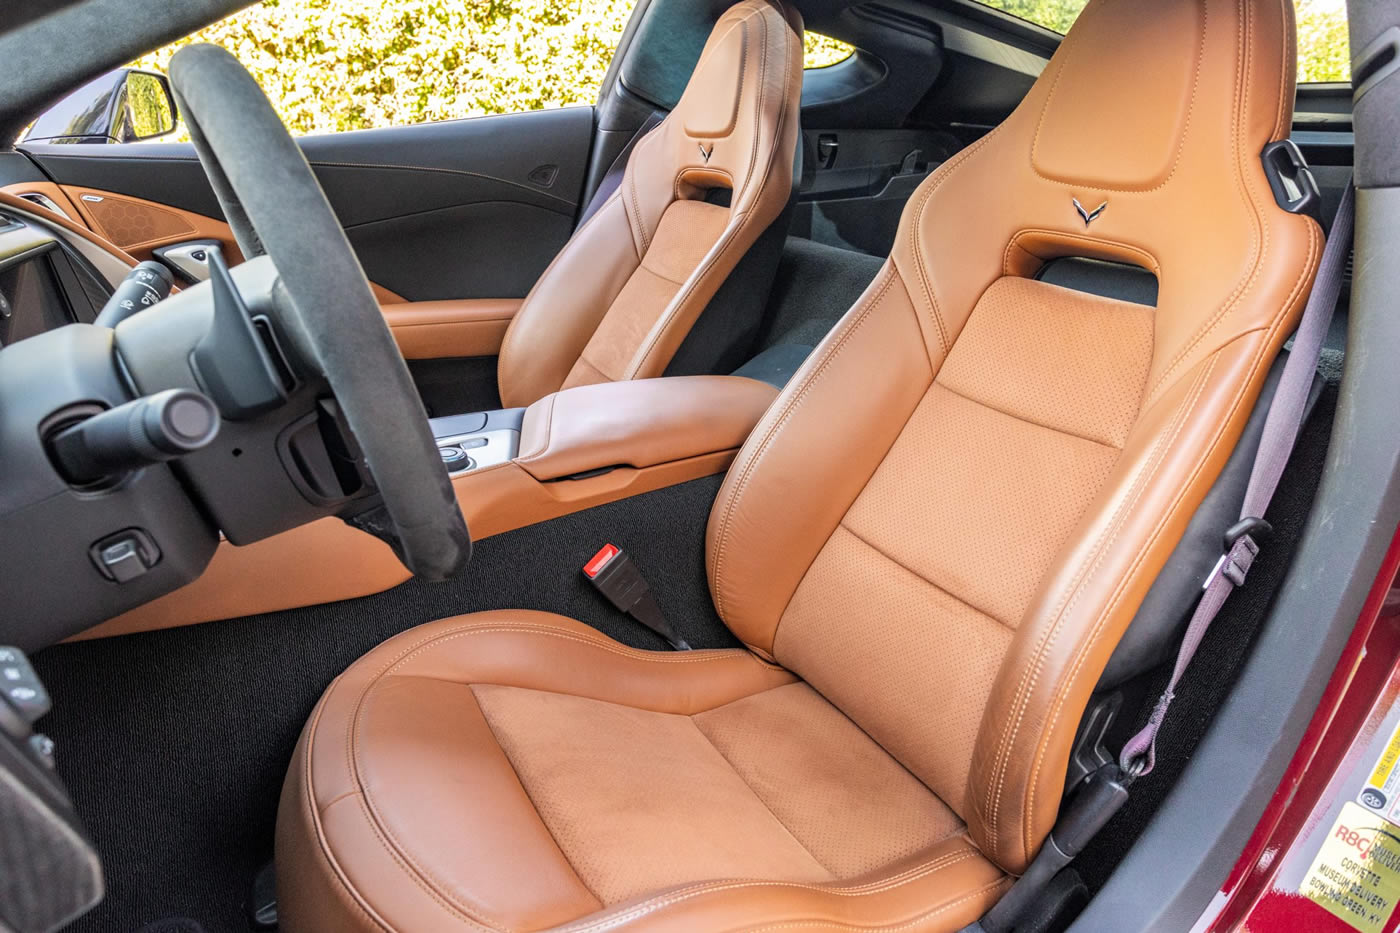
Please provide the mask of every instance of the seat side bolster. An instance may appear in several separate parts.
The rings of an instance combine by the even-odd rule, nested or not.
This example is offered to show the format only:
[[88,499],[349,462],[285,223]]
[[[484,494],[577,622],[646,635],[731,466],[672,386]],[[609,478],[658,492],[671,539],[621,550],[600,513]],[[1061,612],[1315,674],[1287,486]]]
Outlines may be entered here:
[[[775,63],[768,68],[747,68],[744,78],[757,84],[754,91],[741,90],[741,98],[752,100],[751,151],[748,166],[733,170],[733,200],[727,227],[634,351],[624,378],[634,379],[661,376],[701,313],[755,242],[783,212],[793,193],[795,156],[799,132],[799,113],[802,67],[802,25],[800,13],[788,5],[777,5],[754,18],[763,25],[764,58]],[[725,140],[729,146],[742,149],[745,140],[742,133]]]
[[966,818],[971,836],[988,856],[1014,874],[1024,870],[1051,829],[1059,809],[1073,736],[1095,683],[1150,586],[1233,449],[1293,316],[1283,313],[1272,329],[1245,333],[1184,375],[1142,415],[1109,479],[1071,537],[1077,544],[1060,555],[1045,577],[1012,642],[984,712],[969,779]]
[[957,931],[987,912],[1012,881],[974,848],[962,834],[869,876],[838,884],[813,884],[732,879],[686,885],[623,903],[559,929],[556,933],[600,933],[614,930],[653,933],[688,933],[695,930],[766,930],[842,928]]
[[[717,707],[757,692],[795,682],[795,677],[743,651],[644,652],[622,646],[580,622],[544,612],[501,611],[443,620],[405,632],[375,649],[332,684],[308,725],[287,778],[278,824],[278,867],[287,896],[284,929],[537,928],[559,924],[601,909],[601,903],[581,882],[546,829],[482,715],[471,684],[495,684],[574,694],[661,712],[689,714]],[[425,750],[431,750],[433,768],[422,769]],[[459,774],[468,784],[443,780],[443,774]],[[330,911],[339,925],[326,923]]]
[[750,646],[771,657],[781,615],[814,558],[869,479],[927,389],[934,374],[905,284],[889,263],[778,397],[750,436],[727,475],[711,513],[707,533],[707,570],[716,608],[731,630]]
[[622,196],[625,186],[616,193],[580,228],[546,269],[513,318],[503,340],[498,368],[498,382],[504,406],[521,408],[560,388],[599,324],[640,264],[640,256],[632,246],[632,228]]

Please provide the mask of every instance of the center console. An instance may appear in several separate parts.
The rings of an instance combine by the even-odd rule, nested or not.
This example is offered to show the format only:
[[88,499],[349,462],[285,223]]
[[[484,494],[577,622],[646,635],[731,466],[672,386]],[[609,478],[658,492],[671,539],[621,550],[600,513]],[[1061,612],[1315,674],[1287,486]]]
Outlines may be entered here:
[[429,419],[443,461],[452,476],[501,465],[514,459],[519,449],[520,435],[526,408],[510,409],[449,416]]
[[[768,383],[732,376],[685,376],[580,386],[548,395],[526,408],[464,414],[432,419],[431,425],[472,538],[477,540],[667,486],[725,471],[778,392]],[[79,637],[96,637],[263,613],[369,595],[404,582],[410,575],[385,543],[330,517],[239,548],[223,541],[203,575],[186,587],[100,625]]]

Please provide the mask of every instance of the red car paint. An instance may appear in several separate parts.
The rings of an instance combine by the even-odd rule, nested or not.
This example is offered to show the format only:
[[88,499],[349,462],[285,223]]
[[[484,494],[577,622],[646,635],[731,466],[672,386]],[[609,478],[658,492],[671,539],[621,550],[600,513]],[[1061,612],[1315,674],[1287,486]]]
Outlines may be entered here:
[[[1375,763],[1368,750],[1378,730],[1393,728],[1400,694],[1400,587],[1395,586],[1400,560],[1400,536],[1397,532],[1321,701],[1286,772],[1225,884],[1194,927],[1195,933],[1249,929],[1258,933],[1298,930],[1355,933],[1355,929],[1299,893],[1299,877],[1307,871],[1325,838],[1332,832],[1342,804],[1353,797]],[[1383,929],[1388,933],[1400,929],[1400,910],[1395,910]]]

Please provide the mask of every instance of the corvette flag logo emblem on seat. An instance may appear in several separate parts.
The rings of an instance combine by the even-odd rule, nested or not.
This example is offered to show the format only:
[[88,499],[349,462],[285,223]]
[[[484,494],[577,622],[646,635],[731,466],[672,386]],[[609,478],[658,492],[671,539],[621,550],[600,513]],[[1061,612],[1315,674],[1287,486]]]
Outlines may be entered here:
[[1103,213],[1107,206],[1107,201],[1105,201],[1092,211],[1088,211],[1079,201],[1077,198],[1072,198],[1073,204],[1076,210],[1083,220],[1086,228]]
[[699,151],[704,161],[708,163],[714,148],[713,143],[709,144],[708,148],[705,144],[701,143],[698,146]]

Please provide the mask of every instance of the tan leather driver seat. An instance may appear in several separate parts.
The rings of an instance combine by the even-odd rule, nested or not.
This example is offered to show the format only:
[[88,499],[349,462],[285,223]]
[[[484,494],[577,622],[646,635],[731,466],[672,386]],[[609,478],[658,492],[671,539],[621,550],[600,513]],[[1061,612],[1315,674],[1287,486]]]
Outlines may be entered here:
[[[1302,308],[1323,240],[1314,221],[1277,208],[1261,166],[1260,149],[1289,132],[1294,62],[1290,0],[1094,0],[1014,115],[928,178],[906,208],[894,253],[880,275],[773,404],[732,467],[709,517],[707,561],[715,607],[748,650],[651,653],[629,649],[570,619],[524,610],[481,613],[419,626],[379,646],[331,685],[307,726],[284,788],[275,853],[284,930],[709,930],[844,929],[955,930],[982,914],[1034,856],[1057,816],[1075,726],[1112,649],[1237,439],[1269,365]],[[1137,264],[1160,279],[1156,308],[1068,290],[1032,277],[1047,259],[1070,254]],[[1073,205],[1107,206],[1087,225]]]
[[[744,0],[720,16],[675,110],[634,147],[618,190],[578,229],[530,292],[509,327],[499,356],[498,377],[501,398],[507,407],[525,406],[562,387],[661,376],[709,301],[757,239],[783,211],[791,195],[802,77],[803,32],[801,16],[778,0]],[[728,206],[705,200],[716,188],[728,191]]]

